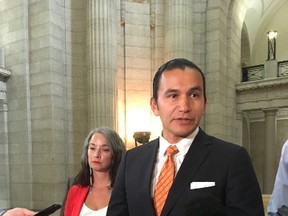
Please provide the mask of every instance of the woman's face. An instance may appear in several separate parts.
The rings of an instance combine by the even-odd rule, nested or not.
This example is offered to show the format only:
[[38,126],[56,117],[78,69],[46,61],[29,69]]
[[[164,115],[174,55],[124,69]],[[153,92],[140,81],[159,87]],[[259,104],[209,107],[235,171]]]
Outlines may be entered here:
[[102,133],[95,133],[91,138],[88,148],[88,160],[89,166],[94,170],[92,171],[101,172],[109,172],[110,169],[112,165],[113,159],[112,150],[111,150],[105,137]]

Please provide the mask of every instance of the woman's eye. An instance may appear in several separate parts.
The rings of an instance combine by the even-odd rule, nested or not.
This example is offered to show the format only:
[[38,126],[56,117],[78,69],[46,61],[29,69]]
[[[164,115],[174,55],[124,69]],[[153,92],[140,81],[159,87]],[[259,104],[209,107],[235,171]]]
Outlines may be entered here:
[[109,152],[111,150],[107,148],[108,149],[103,149],[104,152]]

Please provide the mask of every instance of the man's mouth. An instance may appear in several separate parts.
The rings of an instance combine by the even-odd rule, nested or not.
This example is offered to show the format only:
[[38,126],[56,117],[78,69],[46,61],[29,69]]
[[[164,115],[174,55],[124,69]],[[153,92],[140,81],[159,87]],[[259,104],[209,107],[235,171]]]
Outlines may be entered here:
[[191,118],[177,118],[175,119],[178,123],[183,124],[191,124],[192,120]]

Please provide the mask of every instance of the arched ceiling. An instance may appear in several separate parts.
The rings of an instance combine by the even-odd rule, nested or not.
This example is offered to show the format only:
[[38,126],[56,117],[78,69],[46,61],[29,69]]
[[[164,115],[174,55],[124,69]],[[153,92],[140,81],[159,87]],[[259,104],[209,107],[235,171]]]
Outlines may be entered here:
[[287,0],[251,0],[251,2],[249,8],[246,13],[244,20],[245,24],[246,24],[247,30],[249,37],[249,44],[253,46],[257,33],[269,20],[279,9],[283,4],[287,3]]
[[244,26],[246,26],[246,32],[249,43],[251,58],[251,64],[260,64],[265,62],[267,53],[267,41],[266,32],[273,30],[278,30],[277,43],[277,55],[280,60],[288,59],[288,55],[286,53],[287,47],[285,42],[288,34],[288,30],[283,21],[284,20],[286,21],[288,16],[287,12],[288,4],[288,0],[251,0],[245,15],[244,22]]

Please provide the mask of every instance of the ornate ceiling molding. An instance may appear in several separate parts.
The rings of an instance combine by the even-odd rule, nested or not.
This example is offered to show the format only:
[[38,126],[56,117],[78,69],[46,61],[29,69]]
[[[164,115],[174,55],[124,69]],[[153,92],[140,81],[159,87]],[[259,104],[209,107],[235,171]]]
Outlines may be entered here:
[[236,84],[236,91],[239,92],[248,91],[258,89],[269,88],[280,87],[278,86],[288,85],[288,77],[284,77],[280,78],[278,77],[274,79],[270,79],[264,80],[247,82],[239,84]]

